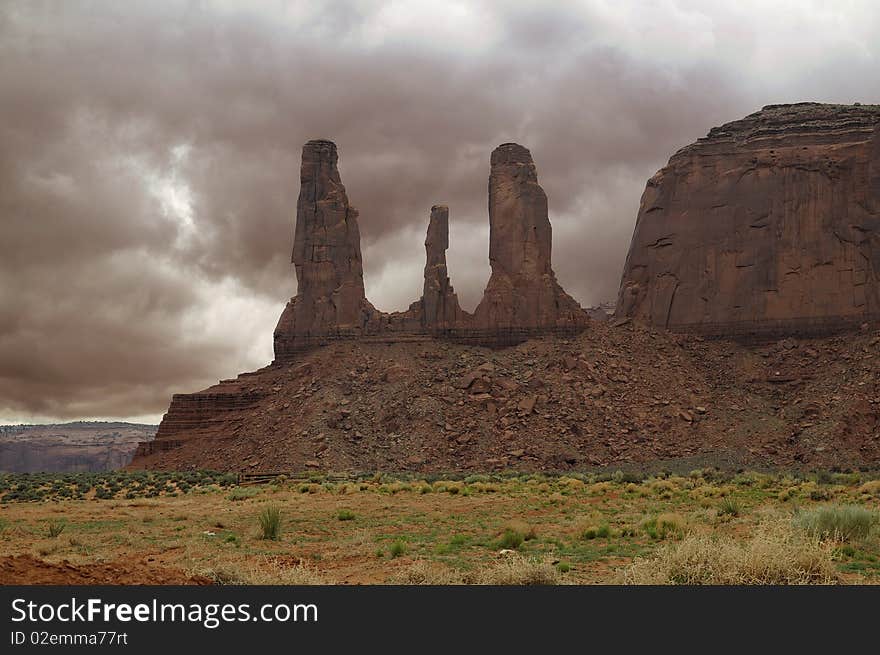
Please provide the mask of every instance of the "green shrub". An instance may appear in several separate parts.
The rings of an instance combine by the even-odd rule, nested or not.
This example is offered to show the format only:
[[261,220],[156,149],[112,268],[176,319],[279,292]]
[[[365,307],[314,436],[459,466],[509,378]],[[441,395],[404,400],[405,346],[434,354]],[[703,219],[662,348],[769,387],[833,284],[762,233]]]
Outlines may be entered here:
[[658,517],[650,519],[643,524],[646,533],[651,539],[660,540],[670,537],[679,537],[683,535],[685,528],[684,520],[679,515],[672,513],[662,513]]
[[66,525],[63,521],[57,520],[53,520],[48,522],[47,529],[47,536],[50,538],[57,538],[65,529]]
[[608,538],[610,535],[610,527],[606,524],[600,524],[602,525],[588,527],[582,532],[581,537],[586,540],[592,540],[598,538]]
[[512,549],[516,549],[520,547],[525,539],[524,535],[520,532],[511,528],[506,528],[501,537],[499,543],[499,548]]
[[270,506],[263,509],[259,516],[259,521],[261,529],[261,538],[268,540],[277,540],[280,538],[281,526],[281,510],[276,506]]
[[337,513],[337,519],[341,521],[349,521],[355,519],[355,514],[351,511],[347,509],[340,509]]
[[741,513],[741,508],[737,500],[731,496],[725,496],[722,500],[719,507],[719,515],[728,515],[732,517],[738,517]]
[[829,505],[801,512],[795,517],[795,522],[810,535],[820,538],[830,538],[845,541],[866,538],[880,518],[876,512],[858,505]]
[[392,558],[396,558],[402,555],[406,552],[406,547],[405,543],[401,540],[397,540],[393,542],[389,550],[390,554]]
[[228,496],[229,501],[241,501],[256,496],[260,490],[255,487],[239,487],[232,490]]

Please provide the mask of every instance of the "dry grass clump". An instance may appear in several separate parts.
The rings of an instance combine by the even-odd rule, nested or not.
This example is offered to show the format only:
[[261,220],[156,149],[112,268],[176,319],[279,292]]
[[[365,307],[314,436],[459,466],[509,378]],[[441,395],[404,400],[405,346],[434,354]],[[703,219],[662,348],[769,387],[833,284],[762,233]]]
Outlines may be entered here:
[[222,585],[276,585],[280,586],[295,585],[328,585],[333,583],[316,570],[301,562],[294,565],[285,564],[275,559],[267,558],[260,562],[235,562],[204,570],[199,570],[192,572],[207,577]]
[[557,585],[561,583],[559,570],[548,560],[541,560],[515,556],[504,558],[496,564],[481,571],[476,584],[489,585]]
[[466,575],[459,571],[450,567],[431,563],[425,560],[418,560],[393,576],[391,580],[391,584],[408,585],[457,585],[470,584],[466,581]]
[[393,584],[418,585],[508,585],[512,586],[535,585],[561,585],[561,574],[549,560],[542,560],[513,555],[505,557],[481,570],[464,572],[440,565],[432,564],[423,560],[415,562],[392,578]]
[[523,541],[529,541],[535,539],[537,536],[536,528],[522,520],[511,520],[506,523],[504,527],[504,532],[511,531],[522,535]]
[[796,516],[795,523],[809,534],[822,539],[830,538],[845,541],[864,539],[870,534],[875,525],[880,524],[880,515],[876,512],[858,505],[828,505],[801,512]]
[[612,491],[614,487],[611,483],[607,482],[600,482],[590,485],[587,489],[589,495],[593,496],[597,496],[604,495]]
[[687,528],[685,520],[679,515],[675,513],[668,512],[659,514],[659,515],[644,522],[643,527],[646,533],[650,538],[655,539],[679,538],[683,536]]
[[652,558],[638,559],[618,574],[618,582],[625,584],[746,585],[777,584],[833,584],[839,580],[832,559],[833,544],[792,529],[788,521],[762,525],[756,535],[744,543],[726,537],[720,538],[701,535],[690,535],[680,542],[661,547]]
[[880,497],[880,479],[876,480],[873,480],[866,482],[860,486],[858,490],[860,493]]
[[279,540],[281,531],[281,512],[279,507],[273,505],[267,507],[262,510],[258,517],[261,531],[261,538],[267,540]]

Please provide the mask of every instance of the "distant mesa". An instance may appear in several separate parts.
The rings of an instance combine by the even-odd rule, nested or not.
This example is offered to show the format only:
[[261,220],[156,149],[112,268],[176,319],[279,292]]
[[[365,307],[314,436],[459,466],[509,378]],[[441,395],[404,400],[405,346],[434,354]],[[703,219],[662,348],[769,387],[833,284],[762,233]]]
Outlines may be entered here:
[[790,105],[770,105],[742,119],[712,129],[707,136],[673,154],[668,164],[647,182],[623,274],[616,309],[618,315],[638,319],[658,327],[723,336],[809,334],[844,330],[880,315],[880,106],[801,103]]
[[481,301],[473,314],[461,310],[447,271],[446,252],[449,246],[449,207],[440,204],[432,206],[427,231],[423,296],[404,312],[384,313],[375,309],[365,296],[357,210],[351,206],[337,168],[338,155],[336,145],[326,139],[307,142],[303,149],[293,255],[299,293],[285,307],[274,333],[275,361],[286,361],[302,350],[339,338],[393,338],[397,335],[420,335],[446,338],[486,345],[509,345],[540,334],[576,333],[586,327],[589,317],[558,283],[551,266],[551,232],[546,195],[538,182],[536,168],[528,148],[511,143],[501,145],[491,154],[489,184],[490,262],[492,273]]

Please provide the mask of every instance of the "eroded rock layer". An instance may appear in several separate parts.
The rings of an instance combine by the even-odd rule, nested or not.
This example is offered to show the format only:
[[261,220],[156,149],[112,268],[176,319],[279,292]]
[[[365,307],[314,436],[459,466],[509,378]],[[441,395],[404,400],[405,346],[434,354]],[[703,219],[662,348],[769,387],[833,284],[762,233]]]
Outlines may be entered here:
[[804,104],[772,105],[742,119],[711,130],[708,136],[677,152],[646,185],[622,278],[616,314],[640,319],[657,326],[730,336],[755,333],[818,333],[851,326],[880,314],[880,106]]

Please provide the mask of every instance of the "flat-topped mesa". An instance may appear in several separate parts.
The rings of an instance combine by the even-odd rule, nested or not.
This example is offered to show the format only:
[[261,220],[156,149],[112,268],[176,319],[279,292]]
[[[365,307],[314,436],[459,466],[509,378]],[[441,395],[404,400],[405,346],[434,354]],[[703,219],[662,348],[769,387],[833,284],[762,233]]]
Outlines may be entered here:
[[449,246],[449,208],[444,205],[436,205],[431,208],[431,213],[425,242],[426,254],[426,265],[424,271],[424,283],[422,300],[421,323],[424,328],[433,331],[444,331],[459,326],[464,317],[448,275],[446,259],[446,251]]
[[274,333],[276,359],[283,358],[305,346],[317,336],[358,334],[376,319],[376,311],[365,299],[357,210],[350,205],[337,168],[338,155],[335,143],[325,140],[313,140],[305,144],[303,148],[294,243],[292,256],[298,284],[297,295],[287,304]]
[[813,334],[844,329],[880,315],[880,105],[832,105],[801,103],[792,105],[769,105],[745,118],[712,129],[706,137],[678,151],[646,185],[622,277],[616,315],[636,318],[657,326],[721,335],[754,334]]
[[506,143],[495,149],[490,157],[489,197],[490,243],[489,256],[492,273],[482,299],[475,312],[475,324],[479,329],[522,330],[554,329],[581,326],[587,322],[585,314],[576,301],[566,294],[557,282],[551,266],[552,231],[548,215],[547,196],[538,183],[536,168],[529,150],[515,143]]

